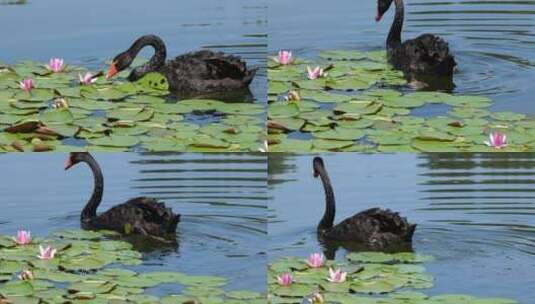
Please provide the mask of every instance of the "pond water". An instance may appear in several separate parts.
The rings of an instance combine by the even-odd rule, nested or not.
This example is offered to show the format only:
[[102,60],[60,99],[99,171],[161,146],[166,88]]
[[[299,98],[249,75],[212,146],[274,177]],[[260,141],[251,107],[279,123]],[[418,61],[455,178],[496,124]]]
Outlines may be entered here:
[[[456,87],[454,92],[461,94],[481,94],[489,97],[495,101],[492,110],[499,111],[511,111],[531,114],[535,113],[535,107],[531,100],[535,90],[532,85],[534,73],[535,47],[534,41],[535,21],[535,1],[427,1],[405,0],[406,13],[402,39],[411,39],[423,33],[436,33],[448,41],[458,63],[459,70],[454,77]],[[326,2],[300,0],[292,1],[290,5],[287,1],[275,0],[270,2],[269,52],[273,54],[280,49],[291,49],[299,57],[311,58],[316,57],[319,50],[334,49],[359,50],[375,50],[384,49],[386,37],[392,21],[394,9],[391,8],[380,23],[375,22],[376,0],[355,1],[345,0]],[[429,109],[431,116],[434,109]]]
[[[167,44],[167,54],[171,57],[204,47],[239,55],[247,61],[249,66],[261,68],[250,87],[257,102],[264,103],[267,88],[265,67],[267,42],[266,29],[266,1],[260,0],[218,1],[214,0],[186,1],[177,2],[170,0],[160,1],[156,4],[146,1],[112,2],[101,0],[86,2],[74,2],[66,0],[45,1],[1,1],[0,18],[4,26],[0,27],[0,36],[5,37],[0,52],[0,60],[9,63],[29,59],[46,62],[50,57],[64,57],[68,63],[84,66],[91,69],[105,69],[104,62],[128,48],[137,37],[146,34],[153,33],[161,36]],[[144,50],[140,56],[150,57],[152,50]],[[20,2],[22,5],[7,5]]]
[[[535,265],[535,210],[533,190],[535,171],[535,155],[525,154],[377,154],[371,155],[348,153],[323,155],[333,185],[337,202],[336,223],[364,209],[380,206],[396,210],[418,225],[414,237],[413,248],[416,252],[434,255],[436,261],[426,264],[428,272],[435,277],[433,289],[423,291],[430,294],[459,293],[482,297],[504,297],[516,299],[521,303],[532,303],[535,294],[531,286],[535,284],[533,272]],[[301,156],[275,153],[269,155],[269,174],[268,179],[270,198],[269,203],[269,261],[285,256],[304,256],[322,250],[316,238],[316,226],[324,211],[324,195],[321,182],[312,177],[312,156]],[[346,252],[342,248],[336,255],[337,260],[343,260]]]
[[[103,170],[105,181],[104,197],[99,213],[134,197],[143,195],[160,199],[182,215],[177,231],[179,242],[178,249],[156,250],[144,254],[142,265],[132,268],[138,271],[177,271],[198,275],[213,275],[228,278],[229,284],[225,287],[230,290],[248,290],[265,292],[266,280],[265,272],[267,244],[261,240],[266,239],[266,158],[259,154],[169,154],[99,153],[94,155]],[[42,154],[11,154],[0,155],[0,164],[5,174],[0,185],[0,194],[3,198],[2,211],[0,215],[0,234],[14,234],[17,229],[30,229],[34,235],[45,236],[60,229],[80,229],[80,213],[92,190],[93,180],[87,166],[79,165],[66,172],[62,168],[67,154],[52,153]],[[154,296],[181,292],[175,285],[163,285],[149,290]]]

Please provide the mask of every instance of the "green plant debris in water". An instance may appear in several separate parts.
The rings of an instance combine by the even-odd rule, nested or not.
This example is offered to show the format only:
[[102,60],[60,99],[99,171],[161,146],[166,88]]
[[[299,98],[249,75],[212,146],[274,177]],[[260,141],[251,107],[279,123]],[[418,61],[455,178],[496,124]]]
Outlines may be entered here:
[[[269,300],[272,304],[293,303],[300,304],[303,298],[315,293],[319,293],[326,303],[337,304],[465,304],[514,304],[518,302],[512,299],[496,298],[479,298],[468,295],[451,294],[430,296],[425,294],[425,290],[433,287],[434,281],[433,277],[427,273],[423,263],[432,261],[434,257],[408,252],[404,253],[390,254],[378,252],[359,252],[346,255],[346,261],[327,261],[321,268],[312,268],[307,265],[305,259],[296,257],[283,257],[271,263],[268,268]],[[335,283],[328,281],[329,273],[329,268],[340,269],[348,274],[345,282]],[[277,277],[284,273],[292,273],[293,283],[287,286],[283,286],[278,283]]]
[[[80,67],[68,66],[61,72],[53,73],[47,70],[44,64],[26,60],[11,66],[0,66],[0,130],[0,151],[78,151],[82,150],[99,151],[259,151],[265,140],[265,107],[259,104],[247,103],[231,103],[208,99],[190,99],[177,101],[168,99],[167,83],[164,77],[154,72],[134,83],[119,81],[108,81],[101,75],[96,82],[88,85],[80,85],[79,74],[84,75],[87,71]],[[29,78],[33,80],[34,88],[26,92],[20,86],[20,81]],[[128,70],[118,75],[127,76]]]
[[[291,64],[281,65],[274,61],[269,61],[268,120],[268,140],[271,152],[317,152],[326,151],[395,152],[479,152],[500,151],[507,152],[535,150],[535,118],[511,112],[491,112],[487,109],[493,104],[491,99],[480,96],[469,96],[435,92],[409,90],[402,73],[391,69],[387,63],[384,51],[365,52],[353,51],[323,51],[315,62],[296,60]],[[434,104],[444,106],[448,114],[432,117],[412,116],[413,110]],[[507,147],[498,150],[485,144],[492,132],[499,132],[507,135]],[[311,80],[307,76],[307,66],[312,68],[318,66],[326,69],[327,76]]]
[[[103,231],[99,232],[70,230],[56,232],[50,238],[42,239],[34,238],[30,244],[18,245],[8,236],[0,235],[0,303],[151,303],[266,303],[265,295],[250,291],[228,291],[224,289],[228,281],[222,277],[198,275],[189,275],[185,273],[168,271],[164,272],[135,272],[125,267],[142,264],[141,254],[133,249],[130,243],[110,238],[118,235],[114,232]],[[147,289],[161,284],[176,284],[183,287],[182,294],[170,295],[158,297],[145,293]],[[49,245],[58,250],[53,259],[43,260],[37,257],[40,245],[44,247]],[[23,279],[19,277],[23,271],[30,271],[32,278]]]

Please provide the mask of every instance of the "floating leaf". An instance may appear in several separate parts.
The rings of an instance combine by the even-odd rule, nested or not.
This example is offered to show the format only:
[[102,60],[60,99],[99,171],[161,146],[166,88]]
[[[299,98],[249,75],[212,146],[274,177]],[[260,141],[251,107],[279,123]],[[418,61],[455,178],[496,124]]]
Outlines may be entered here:
[[163,75],[159,73],[153,72],[145,74],[141,79],[137,80],[137,84],[145,87],[150,89],[157,90],[168,91],[169,87],[169,84],[166,77]]
[[133,136],[125,135],[115,135],[111,135],[87,140],[89,143],[93,145],[111,147],[129,147],[137,145],[139,143],[139,139]]

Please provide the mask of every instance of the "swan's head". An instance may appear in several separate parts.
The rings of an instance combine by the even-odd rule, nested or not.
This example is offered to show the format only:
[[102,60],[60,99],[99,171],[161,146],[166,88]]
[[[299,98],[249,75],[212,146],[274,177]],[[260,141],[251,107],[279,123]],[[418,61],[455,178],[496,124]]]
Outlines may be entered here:
[[123,70],[127,69],[132,63],[134,59],[130,54],[129,52],[123,52],[118,55],[113,59],[111,64],[110,65],[105,78],[109,79],[113,77],[118,73]]
[[321,171],[324,167],[324,163],[322,158],[320,157],[314,157],[313,162],[313,174],[316,179],[320,174],[320,169]]
[[88,152],[71,152],[65,162],[65,170],[67,170],[72,167],[78,163],[83,161],[87,161],[88,158],[92,158],[91,157]]
[[377,22],[380,21],[385,12],[389,9],[393,1],[394,0],[377,0],[377,13],[375,19]]

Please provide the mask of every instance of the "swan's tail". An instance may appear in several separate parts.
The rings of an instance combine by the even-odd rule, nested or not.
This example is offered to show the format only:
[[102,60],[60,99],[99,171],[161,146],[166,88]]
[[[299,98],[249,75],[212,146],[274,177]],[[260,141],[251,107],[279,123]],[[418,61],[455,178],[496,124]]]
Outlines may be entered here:
[[243,83],[247,86],[251,83],[255,76],[257,71],[258,71],[258,68],[254,68],[250,70],[248,70],[245,74],[245,75],[243,79]]
[[173,234],[176,232],[177,226],[180,220],[180,214],[177,214],[173,213],[172,209],[168,207],[165,206],[165,204],[161,203],[164,211],[163,213],[162,220],[164,224],[164,229],[167,233],[171,233]]
[[412,238],[415,231],[417,225],[415,224],[411,224],[407,223],[408,225],[408,229],[407,227],[406,232],[404,236],[404,240],[408,242],[412,241]]
[[[416,228],[416,224],[412,224],[408,222],[407,218],[405,217],[400,216],[399,213],[395,212],[396,213],[391,213],[392,215],[392,220],[395,224],[398,236],[404,241],[408,242],[412,242],[412,239]],[[387,210],[387,212],[392,212],[389,210]]]
[[167,232],[170,233],[175,233],[178,224],[180,220],[180,214],[171,214],[171,217],[169,221]]
[[436,71],[434,73],[441,76],[446,76],[451,77],[453,73],[454,69],[457,64],[453,56],[450,52],[448,43],[443,39],[438,36],[433,35],[429,35],[428,50],[428,56],[437,63]]

